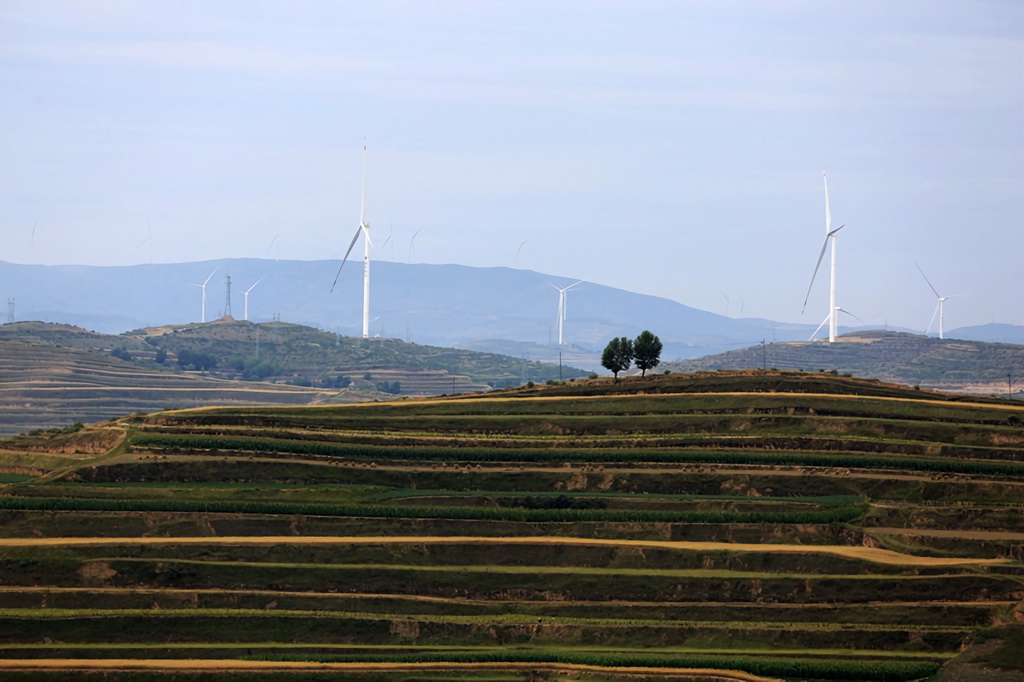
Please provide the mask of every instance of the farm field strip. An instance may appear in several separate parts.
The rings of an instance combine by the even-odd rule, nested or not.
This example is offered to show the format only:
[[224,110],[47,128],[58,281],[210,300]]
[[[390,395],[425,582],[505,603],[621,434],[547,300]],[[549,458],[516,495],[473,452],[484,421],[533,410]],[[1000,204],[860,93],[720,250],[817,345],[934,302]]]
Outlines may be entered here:
[[92,537],[30,538],[0,538],[0,547],[34,547],[57,546],[67,547],[128,545],[276,545],[293,544],[306,545],[403,544],[426,545],[478,544],[509,545],[543,545],[547,544],[625,547],[695,551],[718,551],[770,553],[827,554],[885,564],[916,566],[994,565],[1008,563],[1007,559],[942,558],[907,555],[885,549],[831,545],[803,545],[639,540],[608,540],[596,538],[544,537],[428,536],[389,537],[235,536],[231,537],[131,537],[112,538]]
[[459,671],[513,670],[527,673],[536,670],[600,673],[610,674],[710,678],[748,682],[778,682],[777,678],[771,678],[733,670],[709,668],[677,668],[602,666],[581,664],[518,662],[484,663],[422,663],[388,662],[377,663],[274,661],[245,661],[234,659],[210,660],[140,659],[0,659],[0,670],[117,671],[163,671],[219,673],[240,671],[257,673],[274,671],[303,672],[337,671],[351,673],[382,672],[392,674],[399,672],[438,671],[448,672]]
[[463,574],[528,576],[559,575],[585,577],[656,577],[674,579],[691,579],[707,581],[722,580],[746,581],[750,580],[773,581],[840,581],[904,583],[919,582],[925,583],[979,577],[994,582],[1008,582],[1013,585],[1021,584],[1010,576],[968,573],[943,573],[920,575],[904,575],[860,573],[814,573],[720,569],[682,569],[624,568],[545,565],[508,565],[486,564],[426,565],[391,563],[348,563],[199,559],[165,556],[141,558],[142,557],[97,556],[89,561],[118,565],[137,564],[148,565],[156,563],[232,568],[243,567],[251,568],[309,570],[344,572],[390,572],[414,574]]
[[312,441],[261,440],[232,437],[195,437],[152,435],[137,435],[131,439],[131,447],[180,454],[187,452],[222,453],[243,456],[259,455],[286,459],[294,455],[329,460],[337,458],[351,458],[378,461],[382,460],[451,462],[458,461],[518,463],[551,461],[560,462],[617,463],[680,463],[773,465],[780,466],[816,466],[876,470],[880,469],[915,470],[926,472],[1024,477],[1024,462],[906,455],[887,452],[775,449],[764,452],[753,447],[744,449],[701,448],[598,448],[594,449],[468,448],[451,452],[455,448],[358,445]]
[[990,540],[1001,541],[1024,542],[1024,532],[1013,532],[965,529],[961,530],[936,529],[905,527],[864,526],[865,532],[889,535],[904,535],[946,538],[957,538],[977,540]]
[[[392,644],[298,642],[253,641],[249,642],[198,643],[194,642],[134,642],[117,644],[89,642],[31,643],[12,643],[0,642],[0,652],[67,650],[98,651],[111,650],[133,651],[174,650],[197,652],[225,650],[236,651],[252,649],[289,651],[310,649],[346,651],[394,651],[398,648],[414,652],[475,652],[500,654],[506,647],[481,645],[422,645],[403,643],[400,647]],[[580,653],[608,654],[613,653],[660,655],[689,654],[761,656],[798,656],[821,657],[848,656],[871,659],[943,660],[955,657],[953,652],[891,651],[836,649],[735,648],[720,648],[665,646],[657,648],[604,647],[581,645],[566,647],[539,644],[535,646],[517,645],[517,650],[538,652],[571,650]]]
[[[570,608],[580,606],[667,606],[684,607],[713,606],[755,610],[768,608],[777,609],[808,609],[841,610],[847,608],[864,609],[863,604],[769,603],[686,601],[629,601],[621,600],[579,601],[571,600],[547,601],[516,599],[477,599],[462,597],[441,597],[428,595],[348,592],[328,592],[277,590],[207,588],[131,587],[89,587],[0,585],[0,593],[27,593],[127,595],[234,595],[336,599],[352,599],[418,601],[446,604],[490,606],[514,605],[521,606],[542,606],[554,608]],[[888,601],[874,606],[899,607],[1003,607],[1015,605],[1017,601],[986,600],[982,601],[919,600],[910,602]]]
[[[58,620],[90,618],[147,618],[160,619],[193,618],[268,619],[288,618],[318,620],[414,621],[424,623],[445,623],[471,625],[532,625],[537,623],[537,617],[532,614],[439,615],[435,614],[386,613],[322,610],[215,608],[110,608],[0,608],[0,618],[15,620]],[[642,627],[668,629],[789,630],[866,630],[884,632],[966,632],[970,627],[920,624],[907,625],[831,622],[686,620],[680,619],[673,620],[633,618],[587,618],[572,616],[548,616],[545,624],[552,627],[565,626],[612,628]]]
[[[480,414],[493,413],[500,406],[544,405],[551,404],[550,412],[561,413],[566,404],[576,401],[583,405],[607,402],[607,411],[614,413],[631,413],[630,402],[650,401],[660,404],[672,401],[685,401],[693,403],[699,400],[719,404],[724,399],[732,399],[756,406],[771,405],[775,403],[794,404],[810,401],[841,406],[851,404],[917,404],[942,413],[942,407],[960,416],[974,412],[990,414],[995,411],[1017,412],[1024,411],[1024,406],[1008,403],[993,404],[973,401],[969,399],[946,400],[929,397],[913,397],[787,391],[768,392],[720,391],[641,392],[637,393],[619,392],[612,395],[524,395],[510,396],[490,394],[482,396],[460,396],[428,401],[408,401],[385,404],[383,409],[414,410],[427,414],[450,412],[474,413],[465,406],[478,406]],[[372,409],[364,405],[314,407],[308,412],[291,408],[280,408],[252,414],[273,416],[277,415],[330,416],[334,411]],[[170,412],[168,416],[204,414],[216,415],[230,413],[231,409],[215,407],[196,407]],[[512,411],[525,411],[531,408],[512,407]],[[571,413],[571,405],[563,411]]]

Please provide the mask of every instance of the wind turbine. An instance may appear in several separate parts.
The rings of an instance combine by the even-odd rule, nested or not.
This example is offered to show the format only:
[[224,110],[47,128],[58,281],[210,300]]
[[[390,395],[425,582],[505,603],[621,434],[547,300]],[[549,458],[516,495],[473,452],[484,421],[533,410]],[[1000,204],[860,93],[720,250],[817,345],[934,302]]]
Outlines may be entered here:
[[583,282],[578,281],[566,287],[561,288],[549,282],[549,284],[559,292],[559,298],[557,318],[558,316],[558,346],[563,345],[563,332],[564,322],[566,318],[566,292],[570,289]]
[[[860,318],[839,306],[836,306],[834,310],[837,314],[841,312],[848,315],[852,317],[859,322],[864,323]],[[812,341],[817,334],[825,324],[826,322],[830,321],[831,317],[826,317],[819,326],[815,330],[809,338],[808,340]]]
[[244,320],[247,321],[249,320],[248,315],[248,296],[252,289],[262,281],[266,276],[262,277],[246,290],[243,292],[244,300]]
[[370,236],[369,225],[365,220],[366,159],[366,146],[364,143],[363,166],[363,178],[360,205],[360,214],[358,227],[339,268],[331,288],[332,293],[346,261],[360,235],[364,235],[364,272],[363,305],[362,338],[369,338],[370,266],[370,250],[372,243]]
[[829,324],[829,342],[835,342],[838,324],[838,314],[841,310],[836,303],[836,234],[846,225],[842,225],[834,230],[831,229],[831,216],[826,174],[823,170],[825,194],[825,211],[826,235],[810,282],[801,313],[805,311],[813,283],[826,251],[831,242],[830,289],[830,297],[829,314],[818,328],[820,330],[827,320]]
[[219,268],[218,265],[210,274],[206,279],[203,284],[192,284],[202,289],[202,301],[201,322],[205,323],[206,290],[206,285]]
[[930,331],[931,327],[935,320],[936,313],[938,314],[939,320],[938,334],[940,340],[944,338],[943,332],[944,306],[945,301],[954,296],[940,296],[937,291],[928,279],[923,271],[917,263],[915,263],[928,285],[935,294],[937,298],[937,305],[926,331],[926,336]]

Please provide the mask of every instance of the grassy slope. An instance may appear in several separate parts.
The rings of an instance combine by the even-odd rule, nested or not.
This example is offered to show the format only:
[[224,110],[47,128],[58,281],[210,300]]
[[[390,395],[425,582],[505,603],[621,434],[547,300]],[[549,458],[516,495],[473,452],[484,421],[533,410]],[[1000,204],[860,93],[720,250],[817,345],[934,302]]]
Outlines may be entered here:
[[[405,655],[456,660],[492,659],[733,668],[782,678],[912,679],[957,655],[965,641],[988,639],[985,664],[1014,670],[999,642],[1017,643],[1024,590],[1022,406],[966,399],[829,375],[747,372],[592,382],[471,397],[348,406],[203,408],[163,413],[70,434],[10,442],[0,461],[27,462],[45,456],[54,476],[8,479],[0,518],[7,541],[0,549],[0,623],[7,623],[0,657],[235,657],[248,652],[306,657],[342,654],[360,661]],[[130,433],[120,450],[104,450],[104,428]],[[842,522],[815,521],[806,514],[844,513]],[[954,665],[976,673],[978,664],[958,659]]]

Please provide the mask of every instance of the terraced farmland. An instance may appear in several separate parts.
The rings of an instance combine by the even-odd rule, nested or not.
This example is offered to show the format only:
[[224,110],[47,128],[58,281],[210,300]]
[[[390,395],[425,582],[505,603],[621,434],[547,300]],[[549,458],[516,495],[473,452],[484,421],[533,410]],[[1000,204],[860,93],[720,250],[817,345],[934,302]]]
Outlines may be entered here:
[[972,401],[858,380],[798,373],[717,373],[614,383],[609,380],[467,397],[339,406],[195,408],[121,420],[41,439],[24,437],[2,443],[0,569],[0,667],[5,679],[251,679],[488,679],[705,679],[1014,680],[1024,676],[1024,405]]
[[284,384],[246,383],[140,367],[136,364],[85,350],[0,339],[0,436],[12,435],[39,428],[60,428],[76,422],[94,422],[136,411],[162,410],[170,406],[183,407],[214,404],[308,404],[328,397],[323,391]]

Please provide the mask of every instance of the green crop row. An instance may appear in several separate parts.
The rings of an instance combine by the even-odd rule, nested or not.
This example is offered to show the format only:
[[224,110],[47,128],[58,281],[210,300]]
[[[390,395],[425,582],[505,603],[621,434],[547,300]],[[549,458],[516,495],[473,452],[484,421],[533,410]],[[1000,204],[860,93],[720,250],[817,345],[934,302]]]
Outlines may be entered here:
[[919,661],[871,660],[823,660],[780,658],[758,658],[745,656],[617,654],[508,651],[497,652],[416,653],[403,655],[276,655],[246,657],[251,660],[389,663],[548,663],[610,667],[642,667],[709,668],[740,670],[759,675],[781,676],[790,679],[869,680],[880,682],[899,682],[924,678],[936,672],[939,667],[939,663]]
[[913,470],[932,472],[1024,476],[1024,463],[962,460],[953,460],[869,455],[823,454],[808,452],[759,452],[701,451],[639,448],[618,450],[596,449],[529,449],[473,448],[469,450],[453,447],[397,447],[335,444],[316,441],[282,440],[274,439],[154,434],[135,434],[130,443],[137,447],[177,450],[220,450],[265,453],[296,454],[345,458],[458,461],[537,462],[655,462],[788,465]]
[[866,513],[866,507],[851,505],[816,511],[790,512],[716,512],[579,509],[541,509],[473,507],[416,507],[369,505],[364,506],[262,501],[220,501],[25,497],[1,496],[0,510],[57,510],[134,512],[145,511],[325,516],[513,521],[526,522],[665,522],[688,523],[770,523],[821,524],[851,522]]

